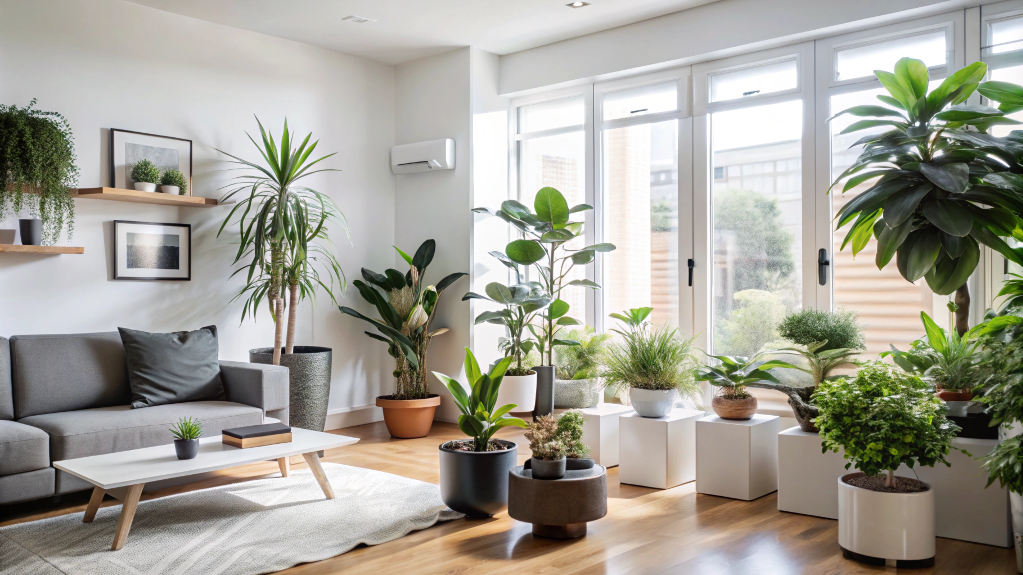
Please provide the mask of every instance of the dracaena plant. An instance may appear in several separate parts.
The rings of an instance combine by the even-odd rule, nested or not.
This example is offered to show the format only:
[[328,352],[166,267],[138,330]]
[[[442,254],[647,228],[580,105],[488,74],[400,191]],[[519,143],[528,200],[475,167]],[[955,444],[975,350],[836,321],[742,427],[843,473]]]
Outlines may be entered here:
[[560,297],[564,289],[575,286],[596,289],[600,287],[596,282],[583,279],[568,280],[574,267],[588,264],[594,261],[596,254],[613,251],[616,247],[608,242],[590,245],[577,250],[568,248],[567,244],[583,235],[583,221],[570,221],[571,215],[591,210],[592,206],[580,204],[570,208],[564,196],[553,187],[544,187],[537,192],[534,202],[535,213],[522,203],[512,200],[503,202],[500,209],[474,208],[474,212],[496,216],[509,223],[525,237],[508,243],[504,253],[490,252],[509,267],[514,264],[534,267],[538,277],[538,281],[552,302],[540,313],[539,325],[529,323],[529,328],[539,343],[542,361],[547,365],[553,365],[553,348],[558,345],[573,345],[578,342],[558,338],[563,326],[580,325],[579,321],[568,316],[570,305]]
[[504,305],[505,309],[498,311],[484,311],[476,317],[475,324],[488,323],[505,326],[508,335],[499,339],[499,348],[506,357],[513,358],[515,363],[508,371],[508,375],[521,376],[530,374],[529,366],[523,365],[523,361],[529,352],[536,348],[537,342],[529,337],[527,327],[546,307],[552,300],[538,282],[519,283],[520,277],[516,264],[511,262],[517,282],[509,287],[497,282],[490,282],[485,289],[485,296],[471,291],[462,296],[463,301],[471,299],[482,299]]
[[469,394],[457,380],[437,372],[433,372],[438,379],[445,384],[461,414],[458,420],[458,426],[464,433],[472,438],[474,451],[479,452],[501,449],[493,444],[492,437],[500,429],[507,426],[526,427],[525,421],[507,415],[517,404],[509,404],[498,407],[496,405],[500,385],[506,372],[512,361],[512,357],[505,357],[492,368],[489,373],[483,373],[470,349],[466,348],[464,368],[469,385]]
[[[924,278],[932,291],[940,296],[955,293],[956,330],[961,334],[968,330],[969,292],[966,282],[978,265],[982,243],[1012,261],[1023,264],[1019,250],[1010,247],[1002,237],[1023,237],[1019,229],[1019,215],[1023,213],[1023,176],[1011,172],[1019,171],[1019,159],[1023,154],[1023,133],[1015,132],[1003,139],[986,133],[992,125],[1020,123],[1004,115],[1023,109],[1023,87],[1002,82],[981,82],[988,68],[980,61],[949,75],[936,89],[928,92],[928,69],[922,61],[903,57],[895,66],[894,72],[874,71],[889,95],[877,96],[883,105],[858,105],[837,113],[875,119],[858,120],[843,130],[843,134],[881,127],[890,129],[863,137],[853,145],[865,146],[859,158],[837,178],[832,188],[844,180],[843,193],[869,181],[873,184],[842,207],[836,216],[838,228],[853,223],[841,246],[851,245],[854,255],[864,249],[872,236],[878,240],[875,264],[881,269],[895,259],[899,272],[910,283]],[[986,106],[960,106],[976,91],[1000,105],[998,109]]]
[[353,281],[361,296],[376,309],[380,319],[370,318],[349,307],[338,306],[342,313],[364,320],[373,326],[379,333],[365,332],[368,337],[387,343],[389,353],[396,361],[394,375],[397,380],[394,399],[423,399],[429,395],[426,366],[427,349],[432,338],[447,332],[448,328],[430,329],[437,310],[439,299],[444,290],[467,273],[461,272],[450,273],[434,286],[425,284],[425,272],[435,255],[436,243],[432,238],[424,242],[412,256],[395,247],[398,253],[409,266],[409,271],[404,274],[394,269],[387,269],[382,275],[362,267],[363,280]]

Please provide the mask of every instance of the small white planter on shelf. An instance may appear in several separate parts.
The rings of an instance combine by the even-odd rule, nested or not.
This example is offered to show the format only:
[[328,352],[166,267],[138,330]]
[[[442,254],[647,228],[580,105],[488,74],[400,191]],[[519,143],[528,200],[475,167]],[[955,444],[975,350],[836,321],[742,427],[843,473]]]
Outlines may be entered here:
[[502,380],[496,405],[501,406],[511,404],[515,404],[514,412],[529,412],[534,410],[536,401],[537,373],[523,376],[515,376],[505,375]]
[[696,480],[696,448],[695,423],[704,416],[706,412],[676,408],[669,415],[659,418],[642,417],[637,413],[627,413],[619,418],[620,441],[619,446],[619,481],[623,483],[661,489],[665,489]]
[[156,191],[157,184],[153,183],[141,182],[135,182],[134,185],[135,190],[139,191],[152,192]]
[[585,408],[580,410],[584,418],[582,442],[590,448],[592,458],[596,463],[605,467],[611,467],[619,465],[620,441],[620,417],[626,414],[633,413],[632,407],[618,404],[605,403],[592,408]]
[[696,491],[700,493],[749,501],[776,491],[778,487],[778,443],[779,421],[778,416],[756,415],[747,420],[730,420],[714,415],[696,421]]
[[178,186],[166,185],[160,185],[160,191],[165,194],[180,195],[180,189]]
[[858,472],[845,475],[838,479],[839,533],[839,543],[845,557],[869,563],[906,568],[933,566],[936,546],[935,523],[935,494],[933,489],[917,493],[884,493],[861,488],[846,483],[844,479],[864,475]]

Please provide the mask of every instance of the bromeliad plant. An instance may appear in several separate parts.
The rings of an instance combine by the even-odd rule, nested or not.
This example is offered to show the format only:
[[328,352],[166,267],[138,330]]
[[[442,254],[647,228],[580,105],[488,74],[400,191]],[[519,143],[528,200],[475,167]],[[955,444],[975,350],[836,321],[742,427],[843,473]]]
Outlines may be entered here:
[[777,368],[799,369],[795,366],[782,360],[764,360],[764,352],[750,358],[712,355],[707,356],[718,361],[718,365],[710,365],[699,368],[696,378],[697,381],[705,381],[721,389],[722,397],[729,399],[745,399],[753,396],[745,389],[749,387],[758,387],[772,389],[776,387],[765,383],[781,384],[780,382],[769,370]]
[[792,366],[812,376],[816,388],[837,368],[852,364],[857,354],[865,348],[864,336],[857,322],[857,318],[855,312],[834,312],[809,309],[804,309],[788,314],[779,326],[779,334],[784,338],[800,346],[780,349],[779,351],[799,354],[806,360],[808,367]]
[[489,373],[483,373],[470,349],[466,348],[464,368],[469,385],[469,394],[457,380],[437,372],[432,372],[449,390],[461,414],[458,420],[458,425],[461,431],[472,438],[473,451],[480,452],[502,449],[491,441],[493,436],[499,429],[507,426],[526,427],[526,421],[506,415],[517,406],[513,404],[496,407],[500,384],[513,358],[505,357],[494,366]]
[[178,422],[174,423],[170,429],[171,433],[176,439],[183,440],[192,440],[199,439],[203,434],[201,421],[190,417],[183,417]]
[[[923,278],[934,293],[945,296],[955,292],[956,329],[961,336],[968,330],[969,292],[966,282],[978,265],[982,243],[1011,261],[1023,265],[1022,250],[1008,246],[1003,237],[1021,238],[1019,215],[1023,214],[1023,176],[1016,174],[1023,151],[1023,133],[1015,132],[1003,139],[986,133],[993,125],[1020,124],[1005,115],[1023,109],[1023,87],[1002,82],[981,82],[987,71],[986,63],[976,62],[948,76],[935,90],[928,92],[928,69],[922,61],[904,58],[896,63],[894,72],[874,71],[890,95],[877,96],[883,105],[857,105],[837,113],[876,119],[858,120],[843,130],[843,134],[887,126],[889,130],[867,135],[854,144],[865,146],[859,158],[835,180],[834,187],[844,180],[843,193],[869,181],[874,184],[844,205],[836,216],[838,228],[853,223],[841,246],[851,245],[854,256],[861,251],[873,236],[878,242],[875,264],[882,269],[894,259],[901,275],[911,283]],[[976,91],[1000,105],[998,109],[986,106],[960,106]]]
[[[244,169],[254,171],[234,177],[234,182],[222,188],[228,190],[219,202],[225,202],[236,196],[241,195],[218,231],[218,237],[231,222],[238,224],[239,244],[233,264],[245,261],[231,276],[245,272],[246,284],[233,299],[244,298],[242,322],[250,315],[254,320],[258,309],[266,300],[275,324],[273,364],[279,365],[283,344],[285,353],[293,353],[298,305],[304,298],[314,297],[317,286],[322,287],[336,306],[334,291],[335,280],[342,291],[345,287],[345,277],[328,234],[327,224],[333,222],[347,232],[347,223],[337,204],[327,195],[303,185],[300,180],[321,172],[340,171],[333,169],[310,169],[335,153],[309,161],[319,141],[310,144],[310,133],[297,148],[293,147],[295,140],[285,120],[279,148],[272,135],[268,135],[257,118],[262,139],[260,144],[246,134],[259,151],[266,166],[218,150]],[[283,340],[283,316],[286,306],[289,312],[286,344]],[[323,278],[315,264],[322,266],[325,273]]]
[[387,269],[382,275],[362,267],[363,280],[353,281],[361,296],[376,308],[379,319],[370,318],[349,307],[339,306],[341,312],[365,321],[374,326],[379,333],[365,332],[367,336],[388,344],[388,352],[396,361],[394,375],[397,380],[396,393],[389,399],[423,399],[429,396],[426,366],[427,351],[432,338],[447,332],[448,328],[430,329],[442,291],[467,273],[457,272],[448,275],[435,285],[425,285],[425,272],[435,256],[436,242],[432,239],[424,241],[412,257],[395,246],[396,251],[409,264],[409,271],[404,274],[394,269]]
[[563,326],[580,325],[579,321],[568,316],[570,305],[560,297],[564,289],[574,286],[598,289],[599,285],[592,281],[582,279],[568,280],[574,267],[588,264],[594,261],[596,254],[614,251],[615,245],[608,243],[599,243],[576,250],[568,248],[567,244],[583,235],[583,222],[570,221],[571,214],[592,210],[592,206],[580,204],[570,208],[564,196],[553,187],[544,187],[537,192],[534,202],[535,213],[522,203],[512,200],[503,202],[500,209],[474,208],[474,212],[496,216],[509,223],[526,237],[508,243],[504,253],[492,252],[502,263],[533,266],[538,275],[538,282],[551,301],[539,316],[540,325],[529,324],[529,328],[539,343],[542,362],[553,366],[553,347],[560,345],[574,345],[578,343],[558,337]]
[[461,300],[481,299],[504,305],[506,309],[498,311],[485,311],[479,314],[475,320],[475,326],[485,322],[505,326],[508,335],[499,339],[499,348],[506,357],[512,357],[516,363],[508,369],[507,375],[516,376],[524,376],[533,373],[523,362],[527,355],[537,346],[537,342],[529,337],[527,328],[552,300],[538,282],[521,283],[518,265],[511,261],[501,259],[515,272],[516,283],[508,287],[498,282],[490,282],[485,289],[486,296],[471,291],[465,294]]

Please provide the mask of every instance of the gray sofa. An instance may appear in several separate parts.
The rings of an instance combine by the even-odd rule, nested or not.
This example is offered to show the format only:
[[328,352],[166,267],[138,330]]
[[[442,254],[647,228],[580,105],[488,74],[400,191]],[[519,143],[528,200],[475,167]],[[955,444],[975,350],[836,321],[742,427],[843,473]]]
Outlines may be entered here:
[[171,443],[170,425],[185,415],[200,419],[206,436],[220,435],[222,429],[263,423],[265,416],[288,423],[288,369],[278,366],[220,361],[221,371],[227,401],[200,401],[132,409],[126,359],[118,332],[105,333],[0,337],[0,505],[90,489],[91,484],[52,467],[51,462]]

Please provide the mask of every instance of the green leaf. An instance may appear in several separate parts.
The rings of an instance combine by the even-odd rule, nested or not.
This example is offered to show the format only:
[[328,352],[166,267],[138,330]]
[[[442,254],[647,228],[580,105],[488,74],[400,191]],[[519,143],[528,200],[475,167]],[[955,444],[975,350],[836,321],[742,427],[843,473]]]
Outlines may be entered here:
[[894,228],[899,226],[909,218],[916,210],[920,202],[933,188],[932,184],[927,183],[903,190],[891,195],[885,202],[883,216],[885,222],[888,227]]
[[454,272],[445,277],[437,283],[435,288],[438,294],[442,292],[456,281],[462,277],[469,275],[464,272]]
[[994,250],[1007,259],[1014,263],[1023,265],[1023,261],[1018,252],[1009,246],[1000,238],[994,234],[983,225],[976,225],[976,221],[970,233],[972,238]]
[[548,243],[561,243],[570,241],[576,237],[569,229],[562,228],[543,233],[540,239],[541,242]]
[[980,251],[977,243],[973,238],[965,237],[963,243],[963,250],[961,255],[956,259],[944,258],[925,277],[931,290],[938,295],[948,295],[953,293],[966,282],[976,269],[980,258]]
[[394,269],[386,269],[385,273],[392,290],[399,290],[407,286],[404,274]]
[[579,251],[604,252],[610,252],[616,249],[616,245],[609,243],[598,243],[583,248]]
[[1012,83],[997,81],[988,81],[979,85],[978,90],[984,97],[999,103],[1014,105],[1023,105],[1023,87]]
[[582,279],[579,279],[570,281],[565,285],[570,286],[575,286],[586,287],[595,289],[599,289],[600,285],[590,280]]
[[511,260],[519,264],[526,265],[532,264],[544,258],[546,254],[545,250],[537,241],[521,239],[510,242],[506,247],[505,252]]
[[568,211],[571,213],[577,213],[585,211],[592,210],[594,207],[587,204],[579,204],[573,207]]
[[534,201],[534,207],[537,217],[542,221],[551,224],[556,228],[563,226],[569,221],[569,208],[567,202],[564,197],[559,191],[552,187],[544,187],[538,191]]
[[583,325],[580,321],[574,318],[565,316],[560,318],[555,322],[557,326],[558,325],[566,326],[579,325]]
[[965,85],[975,84],[984,78],[988,66],[982,62],[975,62],[947,76],[941,84],[927,96],[929,110],[940,111],[952,100],[951,96]]
[[924,203],[921,212],[931,223],[946,233],[954,236],[963,237],[968,235],[973,226],[973,219],[962,203],[952,200],[935,200]]
[[573,264],[578,265],[584,265],[589,263],[593,261],[595,257],[594,252],[590,251],[580,251],[572,254],[571,257]]
[[421,273],[429,266],[433,259],[436,249],[436,242],[432,239],[428,239],[419,247],[413,259],[412,265]]
[[933,266],[941,250],[940,238],[936,229],[929,228],[925,230],[919,230],[911,233],[897,253],[897,265],[900,272],[907,281],[914,282],[923,277]]
[[475,320],[473,325],[478,325],[481,323],[489,323],[499,325],[507,325],[508,319],[508,310],[502,310],[500,311],[485,311],[479,314]]
[[939,113],[934,116],[936,119],[951,122],[962,122],[981,118],[998,117],[1005,115],[1002,111],[988,106],[965,106],[955,107]]
[[469,348],[465,348],[464,369],[467,380],[472,388],[474,386],[481,376],[481,371],[477,362],[474,356]]
[[896,64],[894,68],[894,73],[899,79],[903,85],[910,87],[916,98],[924,98],[927,92],[929,77],[928,67],[921,60],[909,58],[901,58]]
[[881,269],[888,265],[913,228],[912,222],[906,221],[894,228],[889,228],[886,224],[878,238],[877,252],[875,258],[876,266]]
[[548,305],[547,316],[553,319],[557,319],[567,314],[570,309],[570,304],[563,300],[559,299],[556,299]]
[[958,193],[965,192],[969,186],[969,166],[964,163],[952,163],[939,166],[930,163],[920,162],[920,170],[923,175],[936,186],[946,191]]
[[[486,294],[495,302],[507,305],[511,304],[520,303],[520,300],[524,300],[524,297],[517,297],[517,295],[512,289],[497,282],[490,282],[485,288]],[[520,294],[523,296],[527,294]]]
[[471,413],[468,406],[469,398],[461,384],[457,381],[447,376],[434,371],[434,376],[444,384],[451,394],[456,405],[463,414],[467,414]]
[[889,120],[861,120],[851,124],[841,131],[840,134],[846,134],[881,126],[893,126],[905,129],[910,126],[905,122],[900,122]]
[[409,265],[413,265],[413,258],[396,246],[392,246]]
[[902,82],[895,74],[885,71],[875,70],[875,74],[883,86],[891,95],[895,99],[900,103],[905,110],[912,110],[916,102],[916,97],[909,84]]
[[905,119],[904,115],[890,108],[874,105],[860,105],[848,108],[836,114],[826,121],[830,121],[842,115],[847,114],[860,117],[897,117],[901,119]]
[[947,340],[945,331],[936,324],[926,312],[921,312],[920,315],[929,343],[934,349],[940,353],[944,351]]

